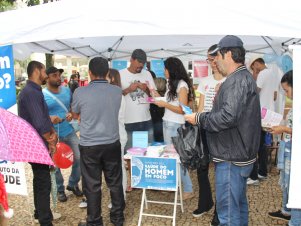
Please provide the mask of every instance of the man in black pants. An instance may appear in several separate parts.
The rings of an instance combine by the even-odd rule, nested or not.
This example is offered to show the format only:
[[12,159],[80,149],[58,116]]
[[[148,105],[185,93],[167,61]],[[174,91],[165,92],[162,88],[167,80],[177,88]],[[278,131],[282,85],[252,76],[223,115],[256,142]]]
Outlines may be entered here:
[[[218,89],[222,83],[225,79],[218,70],[216,64],[214,60],[217,54],[210,54],[210,52],[217,48],[217,45],[215,44],[208,49],[207,56],[207,62],[210,66],[212,70],[212,78],[211,76],[205,79],[201,80],[197,90],[200,94],[198,112],[210,112],[212,109],[214,98]],[[209,162],[206,168],[199,168],[197,171],[199,187],[199,196],[198,207],[193,213],[193,217],[200,217],[211,209],[213,205],[213,202],[211,189],[208,175],[209,169]],[[205,131],[201,130],[202,139],[204,150],[208,153],[208,149]],[[219,224],[219,223],[216,211],[215,210],[213,219],[211,223],[214,226]]]
[[255,163],[254,164],[253,169],[247,181],[247,184],[250,185],[259,185],[259,179],[264,180],[267,178],[267,164],[268,160],[267,145],[265,141],[265,138],[267,134],[268,133],[262,130],[261,133],[260,145],[258,153],[258,157]]
[[[57,141],[57,136],[51,122],[48,111],[48,108],[45,102],[41,87],[41,86],[46,84],[47,75],[45,70],[45,66],[41,63],[36,61],[31,61],[27,66],[28,80],[26,85],[19,95],[18,108],[20,118],[21,117],[33,126],[41,137],[49,150],[55,150],[55,146]],[[35,209],[34,214],[35,219],[38,219],[41,226],[52,226],[53,216],[50,207],[50,200],[51,182],[49,165],[30,163],[33,171],[33,183],[34,205]]]
[[121,152],[121,145],[119,140],[118,115],[121,103],[122,94],[122,90],[117,86],[109,84],[106,79],[109,73],[108,61],[100,57],[95,57],[89,63],[89,73],[91,80],[90,85],[77,88],[73,94],[72,113],[74,118],[80,117],[80,153],[81,169],[83,184],[83,191],[87,199],[87,218],[86,222],[80,222],[78,226],[102,226],[103,222],[101,214],[101,194],[102,172],[104,172],[105,179],[110,192],[112,207],[110,213],[110,220],[116,226],[122,226],[124,221],[124,212],[125,204],[122,183]]

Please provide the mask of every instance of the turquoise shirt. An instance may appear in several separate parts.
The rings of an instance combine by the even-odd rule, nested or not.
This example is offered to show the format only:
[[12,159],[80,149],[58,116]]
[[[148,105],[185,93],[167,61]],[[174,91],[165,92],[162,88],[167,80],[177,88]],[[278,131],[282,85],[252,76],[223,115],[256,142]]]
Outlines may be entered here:
[[[60,123],[54,125],[54,127],[59,137],[65,137],[72,133],[74,131],[73,128],[67,120],[65,120],[67,112],[66,111],[53,97],[46,92],[44,90],[48,88],[43,89],[44,98],[45,100],[49,110],[49,115],[52,116],[57,116],[63,119],[64,119],[64,121]],[[58,93],[51,93],[62,102],[68,110],[70,109],[71,99],[71,92],[69,88],[62,86],[60,88],[60,92]],[[50,92],[49,89],[48,92]]]

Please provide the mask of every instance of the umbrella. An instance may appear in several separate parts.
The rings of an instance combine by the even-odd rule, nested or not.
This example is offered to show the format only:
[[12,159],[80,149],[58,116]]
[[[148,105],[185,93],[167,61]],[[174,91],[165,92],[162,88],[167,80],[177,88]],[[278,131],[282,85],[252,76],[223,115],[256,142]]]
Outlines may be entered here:
[[28,162],[44,164],[50,165],[54,165],[52,160],[48,152],[48,149],[45,145],[42,139],[34,128],[27,122],[21,118],[9,112],[2,108],[0,108],[0,159],[18,162]]

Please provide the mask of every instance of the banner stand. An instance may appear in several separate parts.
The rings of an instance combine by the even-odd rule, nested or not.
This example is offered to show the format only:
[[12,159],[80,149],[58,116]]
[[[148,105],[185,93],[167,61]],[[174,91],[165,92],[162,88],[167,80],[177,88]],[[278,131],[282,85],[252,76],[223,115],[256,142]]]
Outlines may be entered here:
[[[172,202],[164,202],[160,201],[148,200],[146,194],[146,188],[143,188],[143,192],[141,201],[141,205],[139,217],[138,226],[141,226],[142,218],[142,216],[158,217],[162,218],[166,218],[173,219],[173,224],[171,225],[175,226],[176,224],[176,214],[177,206],[180,205],[182,213],[184,212],[183,206],[182,191],[181,183],[180,170],[180,163],[177,162],[176,167],[176,178],[177,188],[175,192],[174,201]],[[168,215],[162,215],[145,213],[144,210],[144,205],[146,210],[147,208],[148,210],[148,203],[152,203],[168,205],[173,205],[173,214],[172,216]],[[180,199],[178,203],[177,196],[178,198],[178,193],[179,191]]]

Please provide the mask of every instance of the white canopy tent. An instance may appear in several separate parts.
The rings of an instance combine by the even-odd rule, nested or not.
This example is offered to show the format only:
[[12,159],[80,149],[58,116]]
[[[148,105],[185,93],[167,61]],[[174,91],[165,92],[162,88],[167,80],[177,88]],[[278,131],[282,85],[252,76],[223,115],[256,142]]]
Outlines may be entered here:
[[[112,0],[108,1],[90,0],[83,1],[77,0],[60,0],[62,1],[18,10],[0,13],[1,28],[0,45],[13,45],[15,58],[23,58],[33,52],[50,53],[68,55],[77,55],[89,57],[101,55],[111,59],[128,59],[133,49],[138,48],[143,48],[151,59],[165,58],[171,56],[177,56],[188,59],[198,59],[204,56],[208,47],[218,42],[222,36],[229,34],[237,35],[242,38],[247,51],[257,53],[275,53],[280,55],[287,51],[289,45],[294,45],[293,50],[294,60],[301,60],[301,50],[299,46],[301,39],[301,16],[297,0],[288,0],[284,2],[255,0],[251,1],[231,0],[199,1],[195,0],[177,1],[164,1]],[[301,152],[297,150],[301,143],[296,138],[301,130],[300,121],[301,113],[294,110],[294,131],[293,150],[292,175],[289,205],[293,207],[301,208],[301,196],[298,191],[301,187],[301,181],[296,177],[301,169]],[[296,89],[296,85],[300,79],[301,65],[294,64],[295,84],[294,96],[300,96],[301,88]],[[294,109],[301,109],[301,99],[294,98]]]
[[153,1],[143,2],[136,0],[124,1],[120,0],[106,1],[89,0],[85,1],[75,0],[63,0],[58,2],[7,12],[0,14],[0,21],[8,21],[1,24],[1,30],[0,45],[14,44],[15,58],[21,58],[35,52],[91,57],[99,55],[112,59],[128,58],[134,48],[143,48],[151,59],[164,58],[171,56],[184,56],[189,59],[199,58],[205,55],[206,51],[209,46],[218,42],[224,34],[230,34],[239,35],[244,42],[247,51],[261,53],[275,53],[280,54],[287,49],[288,45],[300,42],[301,34],[300,24],[301,18],[297,11],[288,10],[283,12],[283,5],[256,0],[247,4],[238,0],[224,1],[213,1],[208,4],[192,0],[184,1]]

